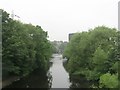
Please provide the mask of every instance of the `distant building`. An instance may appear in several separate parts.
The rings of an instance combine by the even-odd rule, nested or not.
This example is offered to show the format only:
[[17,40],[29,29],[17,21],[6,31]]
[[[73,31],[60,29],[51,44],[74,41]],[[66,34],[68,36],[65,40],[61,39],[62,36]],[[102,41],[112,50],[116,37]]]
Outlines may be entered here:
[[69,36],[69,41],[70,41],[72,37],[75,33],[70,33]]

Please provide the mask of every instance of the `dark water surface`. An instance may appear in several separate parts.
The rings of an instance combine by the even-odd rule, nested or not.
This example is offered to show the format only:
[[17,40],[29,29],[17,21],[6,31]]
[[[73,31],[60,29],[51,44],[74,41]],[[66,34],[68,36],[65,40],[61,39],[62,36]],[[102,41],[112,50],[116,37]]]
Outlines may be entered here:
[[51,65],[49,71],[48,70],[47,74],[43,72],[35,71],[33,73],[26,77],[19,79],[21,80],[16,81],[9,85],[4,88],[69,88],[70,84],[69,79],[69,75],[65,70],[63,66],[63,65],[62,61],[63,63],[62,55],[56,54],[54,54],[52,59],[50,61]]
[[62,60],[62,55],[56,54],[54,54],[52,59],[50,61],[50,68],[47,73],[47,75],[45,72],[35,71],[33,73],[26,77],[22,78],[19,80],[14,82],[8,86],[4,87],[7,88],[87,88],[89,87],[89,83],[83,78],[79,79],[81,78],[72,77],[74,78],[69,77],[69,75],[65,69],[64,70],[63,62],[67,60],[63,59]]

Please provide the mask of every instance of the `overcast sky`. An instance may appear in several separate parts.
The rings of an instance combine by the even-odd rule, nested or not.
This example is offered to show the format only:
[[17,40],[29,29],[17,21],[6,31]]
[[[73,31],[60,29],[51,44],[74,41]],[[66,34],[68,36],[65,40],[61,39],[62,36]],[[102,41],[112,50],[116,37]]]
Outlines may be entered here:
[[[120,1],[120,0],[0,0],[0,8],[4,9],[6,11],[11,14],[12,10],[15,12],[13,13],[17,15],[20,17],[19,20],[25,23],[30,23],[34,25],[39,25],[44,29],[42,30],[48,31],[49,39],[50,40],[59,40],[68,41],[68,34],[77,32],[86,31],[97,26],[105,25],[105,26],[118,28],[118,1]],[[18,19],[16,16],[15,19]]]

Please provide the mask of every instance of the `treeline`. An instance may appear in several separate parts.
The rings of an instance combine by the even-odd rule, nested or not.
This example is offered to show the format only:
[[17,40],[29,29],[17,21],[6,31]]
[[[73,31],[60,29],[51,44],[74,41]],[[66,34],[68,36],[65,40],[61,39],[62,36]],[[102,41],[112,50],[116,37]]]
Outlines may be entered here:
[[[120,33],[114,28],[109,28],[104,26],[100,26],[90,30],[87,32],[83,32],[74,34],[71,39],[66,48],[64,52],[64,57],[68,58],[67,69],[71,76],[72,75],[83,75],[90,81],[97,81],[99,85],[99,88],[118,88],[118,66],[120,59]],[[96,88],[95,84],[91,87]]]
[[3,73],[3,77],[5,77],[7,75],[14,75],[25,76],[32,72],[33,70],[38,69],[43,70],[47,70],[48,68],[48,63],[50,56],[51,58],[52,51],[52,47],[50,43],[51,42],[47,40],[47,32],[43,31],[43,30],[39,25],[35,26],[31,24],[23,24],[22,22],[15,20],[12,19],[6,11],[2,10],[1,9],[2,13],[2,64],[3,68],[2,69]]
[[68,42],[64,41],[51,41],[52,46],[52,50],[54,54],[55,53],[63,54],[64,50],[67,45]]

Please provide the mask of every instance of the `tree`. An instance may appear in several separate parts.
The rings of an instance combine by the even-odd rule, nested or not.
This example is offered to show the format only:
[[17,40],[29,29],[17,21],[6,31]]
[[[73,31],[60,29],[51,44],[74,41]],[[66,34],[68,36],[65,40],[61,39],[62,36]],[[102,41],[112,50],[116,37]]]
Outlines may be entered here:
[[109,88],[118,88],[118,75],[113,75],[115,74],[111,75],[110,73],[105,73],[107,74],[102,74],[104,75],[100,76],[100,87]]
[[8,13],[4,11],[2,11],[3,15],[2,17],[3,17],[2,23],[3,25],[2,35],[3,39],[2,55],[3,61],[3,74],[7,74],[6,73],[10,74],[14,75],[12,74],[23,76],[25,76],[32,72],[34,70],[40,68],[38,69],[44,70],[46,71],[48,67],[49,58],[50,58],[52,53],[51,50],[51,45],[49,41],[47,39],[47,32],[43,31],[43,29],[39,26],[34,26],[31,24],[23,24],[22,22],[14,20],[10,18]]
[[119,52],[117,48],[118,48],[118,31],[114,28],[110,28],[103,26],[100,27],[100,26],[90,30],[87,32],[76,33],[72,38],[65,49],[64,53],[64,57],[68,58],[67,69],[69,73],[73,75],[75,74],[79,75],[83,75],[89,80],[95,80],[99,81],[101,75],[103,75],[109,72],[110,73],[114,75],[119,71],[115,71],[117,70],[117,66],[118,58],[115,58],[119,55],[118,52]]

